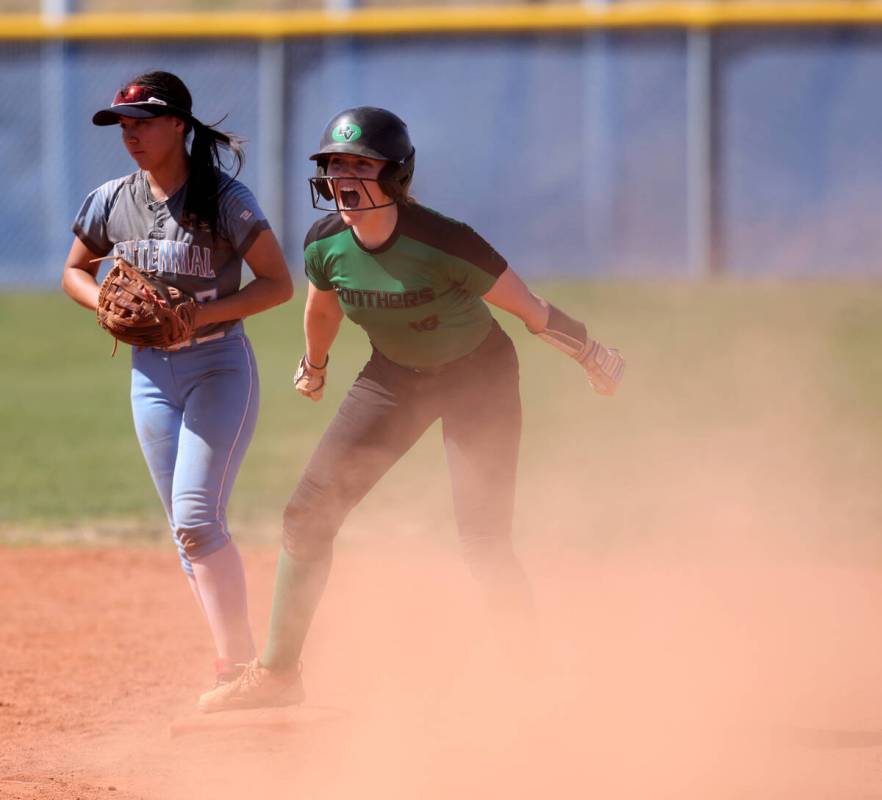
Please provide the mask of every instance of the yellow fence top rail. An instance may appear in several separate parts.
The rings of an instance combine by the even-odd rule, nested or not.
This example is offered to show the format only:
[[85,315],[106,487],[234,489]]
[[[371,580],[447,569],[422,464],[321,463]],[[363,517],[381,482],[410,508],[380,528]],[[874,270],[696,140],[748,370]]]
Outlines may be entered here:
[[376,8],[340,12],[306,11],[251,13],[76,14],[56,20],[34,15],[0,14],[0,39],[12,40],[31,39],[254,38],[310,37],[343,35],[360,36],[399,34],[467,34],[649,28],[712,28],[747,26],[882,25],[882,1],[832,2],[736,2],[714,3],[692,2],[625,2],[608,5],[578,5]]

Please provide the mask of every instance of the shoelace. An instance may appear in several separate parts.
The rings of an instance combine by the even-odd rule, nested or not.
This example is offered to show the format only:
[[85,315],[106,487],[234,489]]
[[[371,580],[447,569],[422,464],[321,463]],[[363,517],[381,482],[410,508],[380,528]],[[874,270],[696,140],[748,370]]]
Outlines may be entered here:
[[262,681],[260,670],[264,668],[256,662],[250,662],[246,667],[236,682],[238,687],[242,689],[249,689],[255,687],[259,687]]
[[[253,688],[259,688],[262,684],[266,675],[261,674],[262,670],[271,675],[271,673],[256,660],[244,666],[243,672],[235,682],[237,690],[245,690]],[[299,677],[302,673],[303,664],[302,661],[298,661],[296,676]]]

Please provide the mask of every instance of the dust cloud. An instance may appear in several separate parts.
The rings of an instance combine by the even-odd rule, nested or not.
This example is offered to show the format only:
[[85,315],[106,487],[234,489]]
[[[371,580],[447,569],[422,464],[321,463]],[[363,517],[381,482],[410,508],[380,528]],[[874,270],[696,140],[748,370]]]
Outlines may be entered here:
[[[453,798],[602,798],[606,800],[800,800],[882,797],[882,547],[878,541],[878,462],[857,418],[842,413],[849,397],[830,395],[816,374],[826,354],[762,332],[760,324],[711,346],[688,364],[674,357],[678,332],[634,352],[617,404],[589,402],[583,384],[561,385],[540,414],[527,405],[515,541],[534,588],[539,627],[532,670],[498,648],[478,590],[460,559],[451,520],[433,513],[450,499],[447,485],[421,476],[426,488],[410,508],[401,503],[406,464],[352,516],[336,549],[334,570],[303,655],[308,704],[342,711],[340,715],[291,727],[215,724],[169,739],[166,723],[187,716],[201,687],[192,668],[184,669],[177,693],[135,720],[124,697],[117,705],[118,723],[89,740],[67,740],[80,767],[145,800],[296,798],[306,800],[449,800]],[[274,550],[245,551],[255,630],[263,642],[272,592]],[[163,623],[154,620],[151,656],[158,664],[177,648],[172,619],[162,605]],[[180,586],[179,602],[191,636],[202,627]],[[395,515],[383,515],[384,498],[393,496]],[[194,662],[193,649],[176,663]]]
[[375,540],[369,551],[343,546],[304,658],[309,704],[342,710],[343,716],[281,729],[255,725],[206,727],[168,741],[125,744],[156,771],[133,782],[149,797],[353,798],[555,797],[656,798],[863,798],[880,785],[882,766],[870,745],[882,745],[882,651],[875,633],[882,606],[882,583],[871,569],[802,563],[773,564],[755,553],[715,547],[685,563],[647,547],[626,555],[595,557],[525,546],[521,548],[532,573],[542,627],[539,670],[527,674],[497,647],[477,593],[452,547]]

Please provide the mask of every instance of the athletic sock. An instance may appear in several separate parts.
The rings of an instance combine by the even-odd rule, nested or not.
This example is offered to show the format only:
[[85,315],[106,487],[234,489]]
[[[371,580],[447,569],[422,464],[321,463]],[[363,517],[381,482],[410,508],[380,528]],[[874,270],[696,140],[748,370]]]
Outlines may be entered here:
[[327,554],[318,559],[306,561],[295,559],[283,548],[279,557],[267,645],[260,660],[263,665],[274,672],[289,673],[297,670],[306,636],[316,609],[326,586],[332,560],[332,550],[329,546]]

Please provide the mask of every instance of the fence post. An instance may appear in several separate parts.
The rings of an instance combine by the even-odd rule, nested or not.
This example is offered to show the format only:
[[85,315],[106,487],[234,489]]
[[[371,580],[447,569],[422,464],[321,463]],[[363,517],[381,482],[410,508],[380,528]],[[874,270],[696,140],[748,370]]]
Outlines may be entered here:
[[259,117],[258,138],[258,188],[260,203],[280,244],[285,251],[286,214],[285,195],[285,180],[287,172],[285,168],[285,121],[288,108],[285,67],[285,41],[281,39],[271,39],[260,42],[258,62],[258,112]]
[[714,241],[716,218],[713,186],[714,166],[714,138],[713,43],[710,29],[690,29],[687,34],[687,242],[689,275],[693,278],[718,275],[720,267],[716,260]]
[[[614,157],[612,116],[614,105],[611,44],[609,31],[595,30],[584,34],[585,61],[584,76],[584,100],[582,118],[585,169],[583,174],[584,192],[586,266],[603,271],[604,263],[612,257],[610,243],[613,239],[615,221],[616,166]],[[583,0],[589,5],[593,0]]]
[[[42,192],[47,251],[44,256],[51,262],[65,258],[70,242],[70,226],[72,222],[67,205],[70,187],[71,166],[66,154],[68,139],[49,122],[56,121],[61,128],[71,115],[68,69],[69,46],[64,39],[47,39],[41,46],[41,102],[43,121],[41,137]],[[41,0],[41,15],[48,25],[57,24],[76,11],[75,0]],[[60,278],[62,265],[58,263],[58,274]]]

